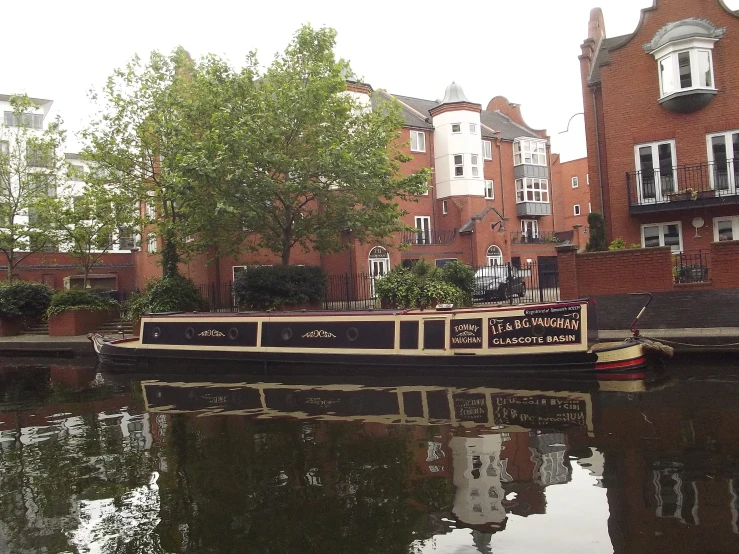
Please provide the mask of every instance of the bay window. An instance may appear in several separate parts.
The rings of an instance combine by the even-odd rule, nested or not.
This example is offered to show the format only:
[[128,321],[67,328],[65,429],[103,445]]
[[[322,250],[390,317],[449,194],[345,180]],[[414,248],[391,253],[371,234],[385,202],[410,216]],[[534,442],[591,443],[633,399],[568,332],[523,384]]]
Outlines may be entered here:
[[516,203],[530,202],[549,203],[548,180],[536,178],[526,178],[522,179],[516,179]]
[[513,145],[514,157],[514,165],[520,165],[525,164],[546,166],[546,141],[533,139],[520,138],[515,140]]

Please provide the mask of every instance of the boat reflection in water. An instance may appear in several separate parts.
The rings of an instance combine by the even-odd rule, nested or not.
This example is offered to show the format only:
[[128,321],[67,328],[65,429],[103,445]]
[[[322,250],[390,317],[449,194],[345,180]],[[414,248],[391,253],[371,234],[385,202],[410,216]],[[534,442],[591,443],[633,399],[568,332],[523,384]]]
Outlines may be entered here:
[[510,388],[469,385],[457,378],[454,385],[379,385],[259,382],[207,382],[146,380],[141,382],[147,411],[160,414],[194,413],[200,416],[246,416],[258,419],[286,419],[309,421],[358,421],[367,426],[409,425],[419,440],[425,436],[424,426],[439,426],[440,433],[426,442],[424,451],[416,454],[418,474],[451,480],[455,488],[452,510],[457,525],[490,534],[505,529],[507,510],[522,516],[545,512],[544,487],[566,483],[571,479],[570,455],[575,451],[590,453],[588,443],[593,434],[593,413],[591,393],[604,389],[636,392],[648,390],[646,382],[569,382],[570,388],[582,387],[583,391],[533,390],[521,389],[522,383],[510,382]]

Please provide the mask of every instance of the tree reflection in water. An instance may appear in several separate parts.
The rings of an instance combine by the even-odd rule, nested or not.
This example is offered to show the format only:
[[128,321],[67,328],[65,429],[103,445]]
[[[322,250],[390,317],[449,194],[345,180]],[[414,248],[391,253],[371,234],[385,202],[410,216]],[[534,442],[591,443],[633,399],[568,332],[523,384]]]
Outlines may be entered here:
[[[58,367],[17,378],[0,373],[0,551],[23,554],[32,552],[105,553],[256,553],[331,552],[376,553],[436,552],[434,544],[450,545],[461,539],[470,551],[491,552],[536,524],[543,536],[555,517],[546,495],[561,502],[583,485],[573,481],[573,466],[608,488],[600,498],[604,539],[618,552],[651,551],[664,547],[698,544],[672,523],[679,523],[719,551],[739,536],[738,449],[722,435],[730,422],[739,423],[735,399],[738,387],[708,385],[712,404],[688,403],[677,387],[626,394],[587,388],[577,391],[453,384],[364,386],[331,384],[227,383],[94,378],[64,384]],[[578,544],[579,532],[558,531],[563,544]],[[712,428],[708,413],[722,414],[722,425]],[[577,527],[578,513],[566,511],[572,530]]]

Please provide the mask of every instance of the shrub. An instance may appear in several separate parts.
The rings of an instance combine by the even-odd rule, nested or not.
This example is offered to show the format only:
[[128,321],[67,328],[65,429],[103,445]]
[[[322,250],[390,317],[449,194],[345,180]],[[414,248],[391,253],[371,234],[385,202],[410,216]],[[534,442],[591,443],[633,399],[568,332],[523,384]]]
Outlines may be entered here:
[[626,249],[626,244],[624,239],[619,237],[615,239],[614,239],[608,247],[608,250],[612,251],[617,250],[621,250]]
[[592,212],[587,217],[590,233],[590,237],[587,246],[587,251],[602,251],[606,250],[606,238],[605,221],[602,215],[597,212]]
[[189,279],[179,274],[175,274],[168,277],[161,278],[148,281],[144,291],[140,293],[133,294],[126,304],[125,311],[125,318],[134,322],[147,313],[153,313],[175,311],[205,311],[209,310],[208,302],[202,298],[196,285]]
[[320,267],[314,266],[250,266],[247,271],[242,272],[237,275],[234,285],[234,291],[238,305],[254,309],[273,309],[282,305],[291,305],[322,302],[325,297],[327,284],[327,278],[325,273]]
[[86,310],[101,311],[113,309],[118,305],[116,301],[111,299],[101,297],[89,291],[81,289],[71,289],[55,293],[51,298],[51,302],[46,312],[46,317],[52,317],[69,310]]
[[464,296],[464,305],[468,306],[472,305],[472,297],[475,287],[475,270],[470,266],[464,263],[457,261],[446,263],[442,269],[441,274],[444,281],[453,285],[460,289]]
[[[400,267],[395,268],[382,278],[375,281],[375,291],[378,297],[392,306],[400,308],[424,308],[430,306],[435,302],[465,304],[465,292],[459,287],[445,278],[444,272],[422,261],[417,264],[411,269]],[[458,278],[464,271],[452,269],[448,275],[448,279]]]
[[0,284],[0,319],[9,319],[21,317],[25,319],[30,319],[42,317],[50,304],[53,292],[51,288],[41,283],[21,281],[13,281]]

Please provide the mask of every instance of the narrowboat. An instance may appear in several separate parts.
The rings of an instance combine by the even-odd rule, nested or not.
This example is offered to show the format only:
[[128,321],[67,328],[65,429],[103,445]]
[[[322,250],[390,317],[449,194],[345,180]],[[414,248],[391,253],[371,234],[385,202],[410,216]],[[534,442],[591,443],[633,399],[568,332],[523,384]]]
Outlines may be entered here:
[[542,304],[504,305],[475,308],[455,308],[449,305],[438,305],[435,309],[379,310],[332,312],[310,312],[184,313],[150,314],[142,317],[140,336],[108,340],[97,334],[90,335],[95,351],[106,365],[132,365],[163,369],[168,366],[180,369],[185,363],[197,368],[218,368],[238,371],[263,370],[271,366],[311,368],[314,372],[334,368],[385,370],[392,372],[407,370],[466,370],[520,374],[535,372],[558,373],[585,372],[616,379],[641,379],[649,366],[664,355],[664,351],[641,339],[635,330],[633,337],[621,342],[598,342],[596,307],[593,299]]

